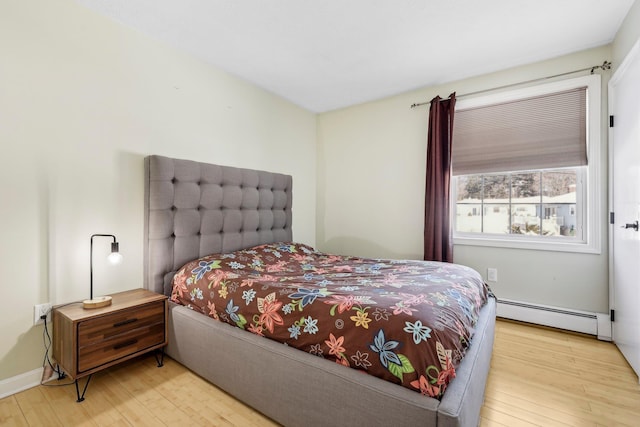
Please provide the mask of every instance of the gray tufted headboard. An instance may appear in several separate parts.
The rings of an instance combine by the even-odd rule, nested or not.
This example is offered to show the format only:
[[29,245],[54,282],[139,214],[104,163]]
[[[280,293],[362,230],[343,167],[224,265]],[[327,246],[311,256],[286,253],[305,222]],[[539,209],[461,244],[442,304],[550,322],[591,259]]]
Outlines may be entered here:
[[169,295],[172,277],[179,268],[187,262],[209,254],[233,251],[265,243],[292,240],[292,177],[288,175],[202,163],[153,155],[145,158],[145,197],[144,288]]

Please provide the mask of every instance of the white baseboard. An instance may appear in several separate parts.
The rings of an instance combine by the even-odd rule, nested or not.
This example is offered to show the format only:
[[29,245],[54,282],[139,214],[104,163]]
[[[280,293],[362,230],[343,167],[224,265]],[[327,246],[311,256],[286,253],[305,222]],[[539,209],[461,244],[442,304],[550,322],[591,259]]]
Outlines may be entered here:
[[30,388],[34,387],[40,384],[43,374],[43,368],[41,367],[25,373],[0,381],[0,399]]
[[536,304],[525,303],[517,301],[500,299],[498,302],[497,309],[497,316],[503,318],[515,320],[593,335],[598,337],[599,340],[611,341],[611,329],[610,318],[608,314],[587,312],[576,310]]

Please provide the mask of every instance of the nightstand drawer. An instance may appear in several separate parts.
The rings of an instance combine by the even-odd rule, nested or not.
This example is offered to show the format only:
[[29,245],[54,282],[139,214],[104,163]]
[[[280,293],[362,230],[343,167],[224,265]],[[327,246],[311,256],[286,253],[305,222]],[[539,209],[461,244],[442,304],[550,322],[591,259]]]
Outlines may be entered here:
[[150,326],[164,323],[165,309],[165,301],[154,302],[112,313],[108,315],[83,321],[78,324],[78,346],[82,352],[82,347],[89,346],[99,343],[140,328],[147,328]]
[[165,324],[162,322],[130,330],[104,340],[92,344],[87,346],[80,347],[78,351],[78,372],[81,373],[99,366],[150,348],[154,346],[159,346],[165,342]]

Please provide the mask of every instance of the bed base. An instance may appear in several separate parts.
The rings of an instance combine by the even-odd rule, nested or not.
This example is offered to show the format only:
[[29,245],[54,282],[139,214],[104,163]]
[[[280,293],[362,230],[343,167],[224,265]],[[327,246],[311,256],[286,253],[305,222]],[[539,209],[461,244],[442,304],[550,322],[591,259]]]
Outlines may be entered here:
[[361,426],[477,426],[492,352],[495,323],[495,300],[491,297],[482,311],[472,343],[457,371],[457,376],[449,385],[441,402],[437,400],[366,374],[257,336],[170,302],[168,355],[194,372],[270,418],[286,426],[329,426],[338,425]]

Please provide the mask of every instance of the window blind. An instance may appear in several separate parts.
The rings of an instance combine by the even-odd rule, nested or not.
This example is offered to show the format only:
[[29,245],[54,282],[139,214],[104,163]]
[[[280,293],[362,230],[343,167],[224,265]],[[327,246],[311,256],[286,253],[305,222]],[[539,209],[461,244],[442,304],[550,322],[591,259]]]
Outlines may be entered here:
[[587,87],[575,89],[459,111],[455,112],[452,147],[452,175],[461,175],[581,166],[587,164],[587,151],[586,134],[587,130],[586,113]]

